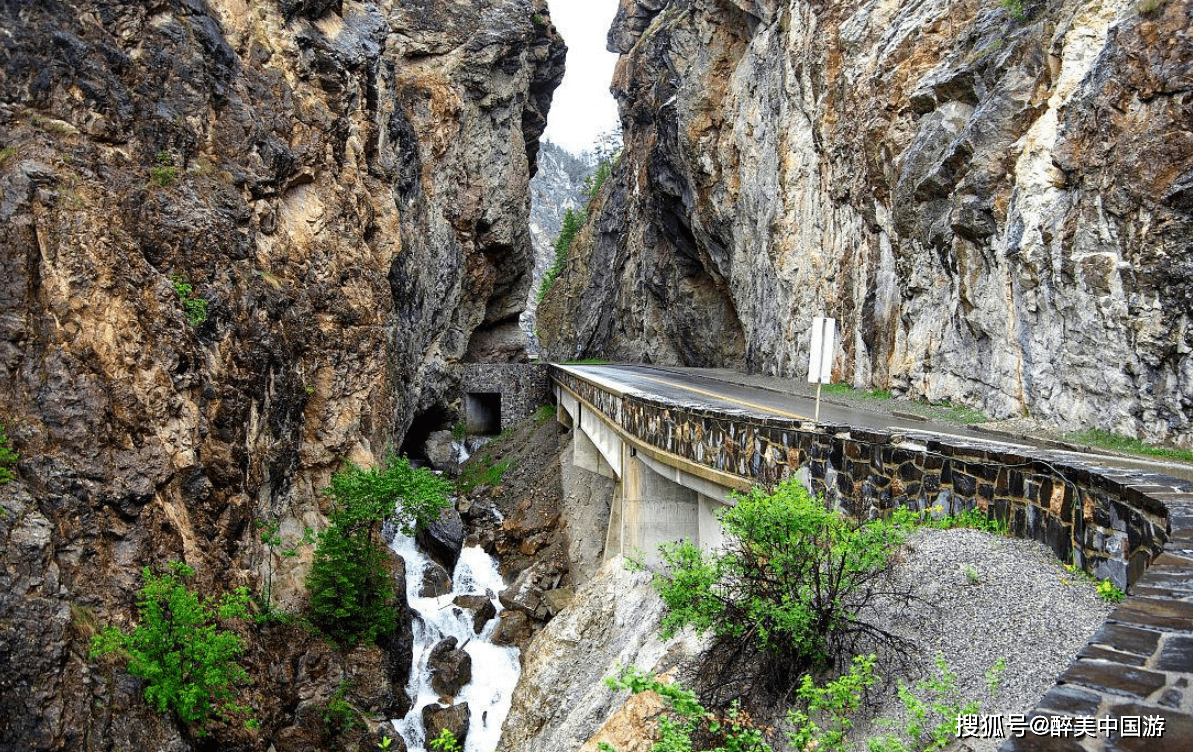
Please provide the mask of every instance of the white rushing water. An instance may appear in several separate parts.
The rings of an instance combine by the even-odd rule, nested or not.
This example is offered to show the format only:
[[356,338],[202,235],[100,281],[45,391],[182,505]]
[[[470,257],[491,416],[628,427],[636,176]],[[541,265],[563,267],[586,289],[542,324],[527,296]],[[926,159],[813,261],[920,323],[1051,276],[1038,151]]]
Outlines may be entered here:
[[493,752],[497,747],[503,723],[509,711],[512,693],[520,675],[519,652],[517,648],[496,646],[489,641],[497,623],[496,617],[490,620],[479,635],[473,631],[473,612],[453,605],[453,599],[461,595],[487,595],[499,613],[501,609],[496,596],[505,587],[494,560],[478,547],[464,547],[452,576],[453,591],[437,598],[419,597],[424,571],[430,560],[417,548],[413,539],[398,532],[390,547],[405,560],[408,603],[414,614],[414,644],[411,677],[407,690],[415,703],[405,719],[394,719],[391,723],[406,742],[410,752],[425,752],[425,734],[422,722],[422,708],[438,701],[438,696],[432,689],[427,660],[432,648],[444,638],[454,636],[472,660],[472,679],[454,699],[454,703],[468,702],[471,720],[463,752]]

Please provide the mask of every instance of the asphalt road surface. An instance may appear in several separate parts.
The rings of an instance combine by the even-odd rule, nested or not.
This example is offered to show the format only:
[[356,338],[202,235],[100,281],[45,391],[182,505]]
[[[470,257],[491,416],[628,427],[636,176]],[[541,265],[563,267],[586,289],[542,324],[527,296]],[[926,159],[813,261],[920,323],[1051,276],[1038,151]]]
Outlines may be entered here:
[[[570,365],[565,367],[612,388],[733,413],[750,413],[813,421],[815,409],[815,386],[799,380],[748,376],[721,369],[701,369],[619,364],[604,365]],[[1073,459],[1107,466],[1149,471],[1193,480],[1193,465],[1095,450],[1069,451],[1061,448],[1052,440],[1005,434],[975,427],[929,420],[900,412],[897,402],[854,404],[830,397],[821,401],[819,422],[863,428],[926,433],[944,437],[960,437],[997,442],[1005,445],[1071,455]]]

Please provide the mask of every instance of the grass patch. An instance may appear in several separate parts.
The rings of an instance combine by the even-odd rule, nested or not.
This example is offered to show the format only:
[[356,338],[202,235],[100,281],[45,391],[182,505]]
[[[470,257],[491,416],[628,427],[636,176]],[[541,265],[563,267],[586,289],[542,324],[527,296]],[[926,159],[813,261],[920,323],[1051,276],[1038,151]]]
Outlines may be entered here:
[[476,487],[484,485],[495,487],[502,483],[505,472],[515,465],[513,458],[495,461],[491,454],[485,454],[480,461],[469,466],[460,477],[459,484],[462,493],[471,493]]
[[853,399],[872,400],[880,401],[893,399],[893,394],[887,390],[876,390],[863,391],[857,390],[847,384],[840,383],[836,384],[824,384],[822,388],[825,393],[836,395],[845,396]]
[[1145,443],[1137,439],[1099,429],[1066,433],[1063,438],[1067,441],[1131,454],[1155,457],[1185,462],[1193,462],[1193,450],[1157,446]]
[[15,147],[11,147],[0,148],[0,165],[16,155],[17,151]]
[[[897,405],[888,406],[908,411],[932,420],[962,424],[984,423],[989,421],[988,416],[978,409],[955,405],[947,401],[936,403],[919,401],[915,402],[901,402]],[[855,401],[889,402],[896,399],[890,390],[876,389],[865,391],[855,389],[847,384],[838,383],[823,385],[823,393],[846,398]]]
[[596,358],[587,358],[583,359],[576,359],[563,361],[563,365],[607,365],[610,361],[606,359]]
[[555,418],[557,410],[556,406],[552,405],[544,405],[537,410],[533,416],[536,425],[541,425],[551,419]]

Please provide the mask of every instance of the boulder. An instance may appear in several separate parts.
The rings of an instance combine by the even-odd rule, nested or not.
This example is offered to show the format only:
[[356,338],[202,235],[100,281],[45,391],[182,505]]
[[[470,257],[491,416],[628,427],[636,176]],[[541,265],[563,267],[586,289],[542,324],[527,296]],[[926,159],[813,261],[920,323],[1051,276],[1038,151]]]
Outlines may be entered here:
[[446,727],[455,737],[461,748],[463,748],[469,727],[469,708],[467,702],[445,707],[435,704],[425,706],[422,711],[424,729],[428,740],[437,738]]
[[523,613],[516,611],[503,611],[491,637],[491,642],[496,645],[507,646],[522,646],[529,640],[533,633],[533,624],[529,617]]
[[424,445],[424,453],[430,463],[435,469],[445,471],[454,469],[458,463],[458,451],[454,442],[451,431],[443,430],[429,433]]
[[453,508],[448,508],[441,513],[440,518],[419,532],[416,537],[416,541],[429,556],[449,571],[453,571],[460,554],[466,534],[464,525],[459,513]]
[[490,598],[483,595],[462,595],[455,598],[453,604],[473,612],[473,628],[475,633],[480,634],[488,622],[496,616],[496,609]]
[[428,666],[432,675],[431,684],[434,691],[442,696],[455,696],[464,685],[472,679],[472,665],[471,656],[463,650],[457,648],[457,638],[449,637],[436,644],[432,649],[428,658]]
[[452,588],[452,581],[446,570],[434,561],[429,561],[425,567],[419,592],[419,597],[438,597],[449,593]]

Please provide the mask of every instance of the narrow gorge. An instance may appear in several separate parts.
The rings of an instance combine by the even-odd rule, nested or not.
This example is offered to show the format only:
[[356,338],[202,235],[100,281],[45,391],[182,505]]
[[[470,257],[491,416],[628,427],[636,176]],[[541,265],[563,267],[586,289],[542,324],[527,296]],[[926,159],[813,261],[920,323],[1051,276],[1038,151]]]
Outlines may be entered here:
[[[658,698],[614,692],[603,682],[627,662],[676,678],[703,645],[689,631],[663,641],[653,578],[605,548],[623,488],[574,416],[558,412],[546,363],[586,359],[734,369],[754,375],[805,378],[812,316],[836,317],[835,381],[1065,429],[1095,428],[1187,448],[1193,439],[1193,0],[620,0],[606,42],[620,57],[612,83],[624,139],[604,183],[582,189],[595,164],[542,140],[569,53],[546,0],[0,0],[0,750],[420,751],[444,730],[471,752],[649,752]],[[204,724],[152,704],[125,651],[92,651],[107,626],[126,631],[150,621],[143,587],[180,567],[195,596],[244,596],[247,613],[219,619],[239,642],[236,706]],[[310,574],[340,509],[329,485],[351,469],[379,478],[406,456],[422,473],[361,526],[380,548],[390,620],[372,639],[336,641],[314,623]],[[959,553],[1001,549],[952,530],[952,548],[921,542],[913,576],[966,603]],[[1067,580],[1033,548],[1006,546],[1017,558],[1015,595],[1042,599]],[[1065,606],[1023,617],[1042,636],[1079,620],[1096,630],[1109,607],[1066,589]],[[1077,629],[1046,661],[1019,655],[1023,697],[1038,697],[1088,636]],[[410,537],[392,516],[435,476],[444,487],[442,515]],[[540,287],[566,209],[584,220],[549,287]],[[983,625],[982,661],[1024,637],[1014,615]],[[962,652],[971,621],[919,626]],[[790,476],[809,453],[773,451]],[[1082,512],[1050,479],[1047,499]],[[1118,516],[1107,548],[1131,538]]]

